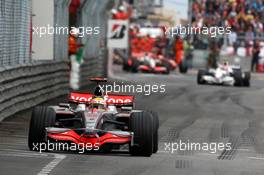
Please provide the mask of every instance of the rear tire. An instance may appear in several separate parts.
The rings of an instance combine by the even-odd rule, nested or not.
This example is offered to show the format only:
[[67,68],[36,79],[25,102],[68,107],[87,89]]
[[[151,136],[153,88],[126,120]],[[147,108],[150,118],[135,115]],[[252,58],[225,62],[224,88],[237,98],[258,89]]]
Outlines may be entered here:
[[183,74],[187,73],[188,69],[188,68],[187,64],[185,60],[184,60],[180,63],[179,68],[180,73],[184,73]]
[[45,142],[46,132],[46,127],[50,127],[54,125],[55,124],[56,114],[56,113],[53,108],[48,107],[38,106],[33,109],[30,122],[28,140],[28,146],[31,151],[40,151],[38,150],[34,150],[34,148],[36,145],[40,146],[40,143],[44,143]]
[[134,141],[133,139],[134,145],[132,146],[130,146],[130,154],[133,156],[144,156],[149,157],[152,155],[153,149],[153,120],[151,114],[147,112],[143,111],[144,112],[135,112],[131,114],[130,121],[130,126],[131,130],[134,134]]
[[133,73],[137,73],[138,71],[138,66],[139,68],[140,63],[136,58],[132,58],[132,66],[131,70]]
[[127,71],[126,72],[130,71],[130,68],[127,62],[123,63],[123,71]]
[[204,70],[200,70],[198,71],[197,80],[197,84],[205,84],[205,82],[202,78],[205,74],[206,76],[206,71]]
[[250,82],[251,76],[250,72],[245,72],[244,75],[245,75],[243,79],[243,85],[246,87],[250,87]]
[[157,153],[158,149],[158,136],[159,122],[159,118],[157,113],[153,111],[150,111],[151,115],[152,115],[153,123],[153,153]]
[[243,82],[242,75],[241,71],[235,71],[233,75],[234,77],[235,82],[234,85],[235,86],[239,87],[243,85]]
[[163,73],[168,75],[169,73],[170,75],[170,69],[171,71],[170,64],[166,62],[165,61],[164,66],[166,69],[167,70]]

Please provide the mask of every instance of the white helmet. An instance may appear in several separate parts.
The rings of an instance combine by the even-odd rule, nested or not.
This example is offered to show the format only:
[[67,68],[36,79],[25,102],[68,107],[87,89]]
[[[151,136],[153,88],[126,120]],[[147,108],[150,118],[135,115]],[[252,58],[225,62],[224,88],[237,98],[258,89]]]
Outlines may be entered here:
[[236,65],[240,65],[240,59],[241,58],[237,57],[235,58],[234,59],[234,64]]

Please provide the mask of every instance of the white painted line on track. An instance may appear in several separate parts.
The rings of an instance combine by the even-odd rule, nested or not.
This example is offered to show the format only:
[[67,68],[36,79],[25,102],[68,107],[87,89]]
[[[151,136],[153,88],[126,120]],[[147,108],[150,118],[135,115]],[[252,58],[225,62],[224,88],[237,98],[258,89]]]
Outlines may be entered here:
[[49,163],[43,168],[42,169],[37,175],[48,175],[61,161],[67,157],[64,155],[58,154],[54,154],[55,158],[54,160],[53,160]]

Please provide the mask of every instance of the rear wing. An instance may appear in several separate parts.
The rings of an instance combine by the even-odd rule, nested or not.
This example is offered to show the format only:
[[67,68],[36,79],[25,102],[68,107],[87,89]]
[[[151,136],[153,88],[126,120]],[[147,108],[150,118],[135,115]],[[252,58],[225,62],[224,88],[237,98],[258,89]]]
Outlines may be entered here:
[[[108,105],[123,106],[134,106],[134,96],[124,95],[120,95],[110,94],[104,97],[106,97],[106,102]],[[89,104],[94,96],[93,94],[87,93],[83,93],[71,92],[69,96],[69,102],[74,103],[84,103]]]

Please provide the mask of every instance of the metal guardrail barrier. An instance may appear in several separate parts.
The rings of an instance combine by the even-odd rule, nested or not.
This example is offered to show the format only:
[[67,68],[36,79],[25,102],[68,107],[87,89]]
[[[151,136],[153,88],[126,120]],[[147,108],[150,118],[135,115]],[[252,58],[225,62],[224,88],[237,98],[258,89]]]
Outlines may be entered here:
[[25,64],[14,67],[1,67],[0,72],[0,121],[6,117],[14,114],[20,111],[34,106],[38,104],[51,99],[68,93],[69,90],[68,85],[68,62],[61,62],[45,63],[35,62],[37,63]]

